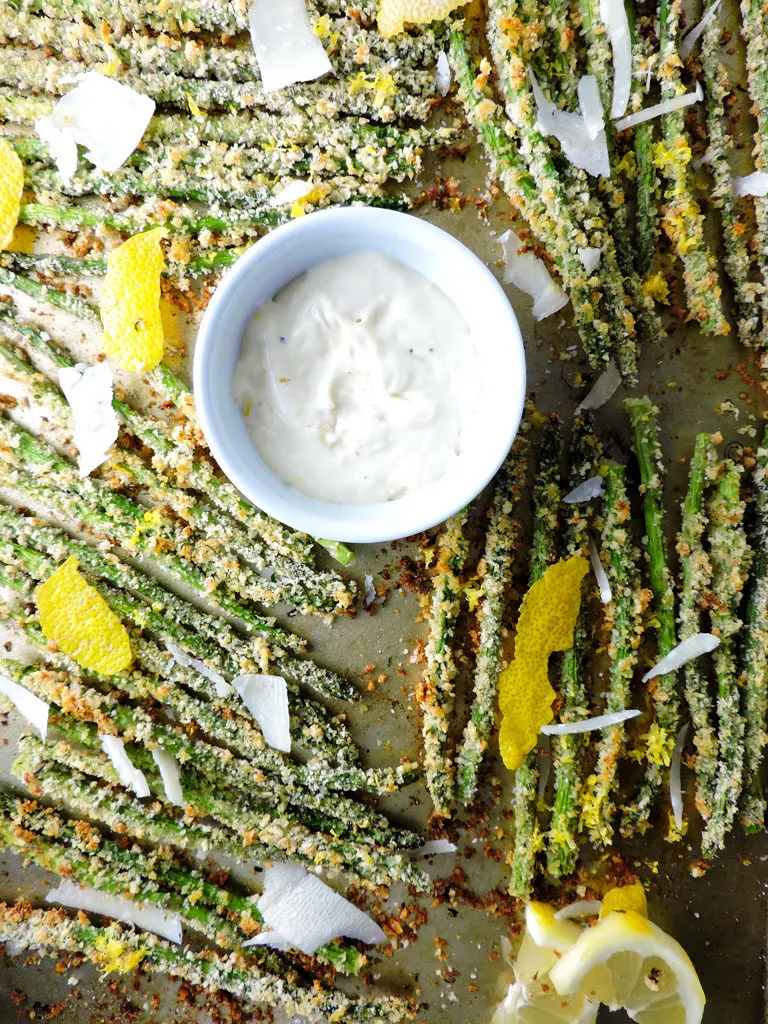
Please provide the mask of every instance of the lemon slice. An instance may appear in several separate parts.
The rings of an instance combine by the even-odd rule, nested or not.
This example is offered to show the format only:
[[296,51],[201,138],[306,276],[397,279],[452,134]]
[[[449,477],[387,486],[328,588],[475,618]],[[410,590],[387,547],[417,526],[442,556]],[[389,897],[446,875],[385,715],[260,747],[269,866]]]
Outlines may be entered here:
[[537,946],[562,953],[577,941],[583,930],[580,926],[569,920],[557,920],[553,907],[546,903],[531,901],[526,905],[525,916],[527,932]]
[[380,33],[388,39],[405,31],[406,25],[422,25],[444,19],[455,9],[466,4],[468,0],[381,0],[377,18],[377,26]]
[[22,162],[11,146],[4,138],[0,138],[0,250],[6,248],[11,242],[18,221],[24,183],[24,174]]
[[164,261],[160,243],[165,233],[163,228],[156,227],[128,239],[109,254],[101,299],[100,308],[104,331],[103,346],[105,354],[122,368],[131,372],[152,369],[161,361],[164,349],[164,339],[160,308],[160,282]]
[[595,1024],[599,1005],[591,1003],[578,993],[568,997],[564,997],[557,994],[547,976],[528,985],[516,982],[510,986],[505,997],[496,1009],[491,1024]]
[[613,911],[634,911],[644,917],[648,917],[647,901],[645,891],[641,882],[638,881],[630,885],[615,887],[611,888],[604,896],[599,917],[603,918]]
[[591,1000],[606,1004],[612,1012],[622,1008],[639,1024],[701,1024],[705,1002],[705,996],[692,963],[679,943],[636,911],[611,912],[592,928],[585,929],[577,940],[551,969],[549,977],[558,994],[569,997],[580,992]]

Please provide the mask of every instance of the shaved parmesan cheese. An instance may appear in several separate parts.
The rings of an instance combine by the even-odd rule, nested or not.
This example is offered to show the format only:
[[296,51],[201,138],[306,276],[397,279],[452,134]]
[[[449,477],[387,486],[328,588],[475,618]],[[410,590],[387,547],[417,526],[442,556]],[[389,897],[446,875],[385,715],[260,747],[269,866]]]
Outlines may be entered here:
[[113,376],[109,364],[105,361],[91,366],[81,363],[71,367],[61,367],[58,372],[59,384],[71,408],[74,427],[73,440],[78,450],[78,469],[80,477],[85,478],[107,459],[109,449],[118,437],[119,426],[117,416],[112,406],[113,392]]
[[604,483],[602,476],[595,476],[581,483],[566,495],[563,500],[566,503],[573,504],[594,499],[603,495]]
[[415,857],[423,857],[441,854],[452,854],[458,851],[456,845],[445,839],[441,839],[431,840],[427,841],[424,845],[414,850],[412,855]]
[[578,734],[601,730],[621,724],[626,721],[637,717],[641,714],[641,710],[627,710],[618,712],[610,713],[581,720],[543,726],[541,730],[544,735]]
[[586,129],[590,139],[595,140],[604,128],[605,119],[597,79],[592,75],[585,75],[580,80],[577,87],[580,107],[584,118]]
[[[575,166],[594,176],[610,176],[610,163],[605,132],[602,127],[594,138],[590,136],[584,111],[577,113],[560,110],[544,95],[530,67],[528,71],[537,107],[538,125],[543,134],[557,138],[567,159]],[[593,114],[589,119],[593,121]]]
[[592,410],[600,408],[608,402],[621,384],[622,380],[621,375],[615,363],[611,359],[606,370],[601,373],[590,391],[575,410],[576,415],[585,410]]
[[612,594],[608,578],[604,568],[598,551],[593,540],[589,537],[588,547],[592,566],[597,582],[601,600],[603,604],[609,604],[612,599]]
[[602,901],[598,900],[581,900],[569,904],[554,913],[555,920],[567,920],[599,915],[602,905]]
[[606,28],[611,45],[613,60],[613,91],[611,109],[611,118],[621,117],[625,112],[630,98],[632,70],[632,49],[630,29],[623,0],[600,0],[600,17]]
[[367,573],[364,578],[364,604],[365,608],[371,608],[376,599],[376,592],[373,581],[373,576]]
[[291,746],[290,727],[290,716],[286,680],[280,676],[262,675],[240,675],[234,679],[232,684],[249,711],[257,721],[267,744],[276,749],[289,753]]
[[683,826],[683,809],[681,779],[681,771],[682,755],[689,726],[688,722],[679,730],[670,764],[670,798],[675,824],[678,830]]
[[441,96],[446,96],[450,89],[452,78],[451,68],[449,63],[447,53],[441,52],[438,57],[436,72],[436,86],[438,91]]
[[105,734],[98,734],[102,748],[112,764],[122,785],[133,792],[137,797],[142,798],[150,796],[150,790],[144,774],[132,764],[125,749],[123,740],[116,736]]
[[156,747],[152,749],[151,753],[160,773],[168,802],[179,807],[185,807],[181,782],[179,764],[173,756],[161,748]]
[[768,172],[760,171],[756,171],[746,176],[736,177],[734,180],[734,190],[737,195],[742,196],[752,196],[763,197],[768,195]]
[[172,641],[166,640],[165,646],[175,662],[182,667],[192,668],[205,678],[214,683],[217,697],[224,698],[232,693],[232,687],[219,673],[207,666],[204,662],[191,657]]
[[719,146],[707,150],[702,156],[698,157],[691,161],[691,165],[694,170],[698,170],[702,167],[710,163],[718,157],[723,151],[723,146]]
[[599,248],[591,247],[581,247],[576,250],[579,258],[587,273],[592,274],[596,270],[601,258],[602,253]]
[[70,881],[59,882],[58,887],[49,891],[46,896],[47,902],[115,919],[153,933],[174,943],[180,944],[182,940],[182,930],[181,921],[178,915],[169,914],[150,906],[143,907],[132,901],[124,898],[110,895],[93,888],[82,887]]
[[368,944],[375,944],[386,941],[385,933],[371,918],[338,894],[314,875],[297,865],[282,863],[266,868],[264,874],[264,891],[258,902],[258,908],[266,925],[274,931],[276,940],[287,943],[310,956],[323,945],[340,936],[356,939]]
[[697,103],[703,99],[703,89],[698,81],[694,92],[671,98],[637,112],[615,122],[616,131],[620,131]]
[[278,933],[273,930],[269,930],[261,932],[254,937],[243,943],[243,948],[259,946],[266,946],[273,949],[283,951],[289,950],[291,947],[290,943],[279,937]]
[[291,205],[305,198],[312,192],[314,187],[312,183],[298,180],[291,180],[287,185],[272,197],[271,201],[271,205],[276,208],[287,205]]
[[252,43],[259,67],[263,87],[266,92],[273,92],[295,84],[314,80],[332,71],[332,67],[319,36],[311,26],[304,0],[280,0],[279,5],[272,0],[254,0],[249,10],[249,24]]
[[18,684],[4,676],[0,675],[0,693],[13,703],[18,711],[38,732],[42,740],[46,740],[50,705]]
[[696,43],[717,11],[721,3],[721,0],[715,0],[715,3],[710,6],[704,14],[701,19],[682,39],[678,48],[678,52],[680,57],[683,61],[687,59]]
[[35,122],[35,129],[40,139],[47,144],[62,181],[69,182],[77,169],[78,144],[87,147],[85,157],[100,170],[111,172],[120,168],[138,146],[154,113],[155,103],[149,98],[107,76],[95,71],[79,73],[73,80],[76,86],[60,99],[50,114]]
[[564,291],[553,281],[546,266],[543,261],[530,252],[520,253],[523,243],[517,234],[511,230],[504,233],[498,240],[503,249],[505,266],[503,279],[505,283],[512,283],[534,299],[533,313],[536,320],[542,320],[558,311],[567,304],[568,298]]
[[651,679],[675,671],[688,662],[704,654],[713,652],[720,645],[720,638],[710,633],[698,633],[686,639],[679,644],[643,676],[643,683]]

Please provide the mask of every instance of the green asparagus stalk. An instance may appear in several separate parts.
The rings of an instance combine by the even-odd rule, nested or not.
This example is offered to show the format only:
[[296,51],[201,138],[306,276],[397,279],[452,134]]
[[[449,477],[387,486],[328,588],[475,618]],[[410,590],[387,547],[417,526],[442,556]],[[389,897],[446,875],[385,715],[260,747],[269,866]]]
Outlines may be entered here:
[[[715,456],[711,437],[706,434],[698,434],[690,466],[688,489],[682,506],[682,523],[677,545],[681,571],[678,618],[680,639],[684,640],[701,631],[701,609],[705,595],[711,583],[712,567],[709,555],[703,544],[707,523],[707,515],[704,505],[704,495],[707,484],[707,465]],[[694,746],[696,751],[695,767],[697,784],[696,789],[696,806],[703,818],[708,819],[712,814],[718,758],[718,741],[713,719],[714,711],[707,679],[703,676],[700,665],[694,660],[684,666],[684,690],[692,725]]]
[[[633,546],[630,528],[631,509],[626,489],[624,466],[610,462],[605,477],[602,550],[608,557],[607,573],[612,595],[606,614],[607,625],[611,628],[608,652],[610,660],[609,681],[605,712],[620,712],[628,709],[633,674],[637,659],[637,650],[642,634],[643,592],[638,581],[639,552]],[[601,733],[594,772],[585,782],[582,798],[582,823],[595,846],[609,846],[612,840],[619,763],[625,744],[625,725],[616,725]]]
[[457,796],[465,805],[471,802],[477,792],[479,768],[488,745],[494,721],[497,679],[501,666],[504,615],[507,604],[506,589],[514,561],[521,524],[516,517],[527,477],[529,443],[523,435],[518,435],[512,450],[497,475],[483,557],[479,571],[481,576],[480,625],[472,705],[456,761]]
[[456,29],[451,35],[450,56],[459,85],[459,94],[470,122],[482,140],[494,175],[499,178],[508,197],[549,253],[562,278],[564,286],[571,299],[574,319],[582,344],[591,364],[598,367],[607,357],[607,325],[597,315],[601,299],[598,292],[594,292],[577,253],[564,244],[556,228],[556,223],[539,194],[538,186],[529,172],[507,120],[490,95],[490,90],[478,86],[476,77],[477,71],[465,33]]
[[[552,756],[554,771],[554,796],[550,828],[546,835],[547,872],[555,878],[569,874],[575,869],[578,846],[580,796],[582,787],[581,772],[585,749],[585,736],[565,734],[552,740]],[[560,661],[562,706],[558,715],[563,722],[585,718],[588,714],[586,689],[584,683],[583,672],[587,635],[583,608],[576,623],[573,647],[564,653]],[[568,461],[574,487],[595,476],[599,468],[601,445],[596,435],[591,414],[585,413],[576,418],[573,428]],[[579,502],[569,507],[564,540],[564,557],[589,556],[590,509]]]
[[[742,32],[746,47],[746,62],[748,87],[756,122],[756,130],[754,136],[754,153],[756,169],[768,172],[768,69],[766,65],[766,54],[767,46],[765,13],[760,0],[741,0]],[[759,345],[765,350],[768,346],[768,197],[756,197],[754,201],[757,230],[756,260],[759,266],[763,287],[761,302],[762,321]]]
[[[659,187],[658,172],[654,159],[654,123],[649,121],[636,126],[634,130],[634,152],[636,171],[635,185],[636,193],[636,219],[635,264],[638,274],[643,278],[648,272],[657,247],[659,234]],[[632,36],[632,48],[633,68],[630,100],[632,111],[636,112],[643,107],[646,94],[651,46],[648,38],[636,16],[634,3],[626,0],[625,7]]]
[[253,963],[231,955],[225,957],[209,949],[204,956],[190,954],[189,950],[175,946],[153,935],[114,923],[104,929],[83,923],[80,917],[71,918],[61,909],[35,910],[24,901],[14,904],[0,904],[0,940],[14,943],[20,948],[56,956],[61,951],[84,954],[105,973],[130,973],[140,964],[142,969],[184,980],[213,992],[227,991],[249,1006],[266,1005],[279,1006],[287,1013],[319,1022],[333,1016],[362,1022],[411,1020],[409,1006],[399,999],[351,1000],[338,990],[328,991],[318,986],[308,989],[297,986],[291,979],[259,970]]
[[[690,168],[691,152],[682,111],[675,111],[662,116],[663,142],[655,147],[656,161],[666,182],[662,215],[662,225],[683,265],[683,276],[690,315],[701,324],[702,332],[710,334],[729,334],[730,328],[724,312],[716,260],[704,236],[702,212],[695,196]],[[681,63],[678,56],[679,35],[682,0],[660,0],[659,19],[660,23],[658,77],[663,100],[670,99],[686,91],[680,73]]]
[[744,617],[743,660],[745,731],[744,750],[744,774],[746,786],[742,809],[742,822],[747,833],[763,831],[765,816],[765,800],[762,788],[760,772],[764,757],[764,748],[768,740],[766,732],[766,712],[768,708],[768,664],[765,659],[768,648],[768,508],[768,438],[764,435],[762,445],[757,454],[757,463],[754,474],[755,527],[754,532],[755,557]]
[[[627,399],[625,403],[633,435],[635,452],[639,465],[645,527],[645,542],[656,627],[659,659],[676,647],[675,599],[668,565],[663,526],[663,478],[664,474],[657,422],[658,410],[647,397]],[[679,721],[679,703],[677,691],[677,672],[654,678],[649,686],[656,718],[645,737],[646,774],[637,799],[625,810],[621,832],[644,831],[651,826],[648,817],[653,799],[663,782],[665,769],[670,763]]]
[[740,201],[734,196],[732,175],[729,162],[729,154],[733,146],[733,139],[729,130],[726,106],[731,94],[728,71],[721,59],[723,48],[721,40],[724,28],[720,9],[709,21],[703,33],[701,59],[705,82],[706,119],[708,136],[709,167],[714,179],[712,198],[720,213],[724,251],[724,266],[732,284],[736,327],[740,342],[750,347],[759,342],[760,334],[759,290],[751,281],[751,256],[748,246],[746,225],[740,211]]
[[[557,557],[557,531],[562,492],[560,480],[560,465],[563,453],[563,445],[560,421],[553,417],[542,428],[534,494],[534,523],[531,551],[529,585],[536,583]],[[537,759],[539,753],[535,750],[529,753],[515,774],[513,804],[515,832],[513,849],[511,855],[511,874],[510,893],[520,899],[530,898],[537,856],[543,840],[536,813],[538,774]]]
[[436,814],[442,817],[451,817],[455,785],[455,765],[451,757],[449,731],[455,698],[454,681],[457,671],[452,642],[460,609],[462,589],[460,578],[468,552],[468,540],[465,532],[468,515],[466,508],[448,521],[439,535],[436,550],[436,562],[429,605],[429,632],[425,651],[426,663],[424,676],[417,689],[417,697],[423,716],[422,728],[426,781]]
[[722,848],[736,816],[743,783],[745,722],[742,706],[742,687],[737,652],[737,636],[741,630],[740,606],[752,560],[752,550],[747,540],[743,522],[746,505],[739,495],[743,467],[726,459],[709,505],[709,537],[712,566],[712,600],[710,613],[712,630],[721,640],[713,656],[717,678],[718,762],[712,813],[704,828],[702,839],[702,850],[706,858]]

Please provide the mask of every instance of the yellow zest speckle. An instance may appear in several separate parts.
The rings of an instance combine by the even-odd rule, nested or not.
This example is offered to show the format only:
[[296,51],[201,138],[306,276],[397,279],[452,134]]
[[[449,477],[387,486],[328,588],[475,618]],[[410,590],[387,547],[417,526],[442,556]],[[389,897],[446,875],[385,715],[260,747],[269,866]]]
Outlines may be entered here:
[[133,536],[128,541],[126,546],[133,548],[137,546],[141,535],[160,526],[162,519],[162,513],[160,509],[144,512],[143,519],[137,522]]
[[548,420],[546,416],[536,410],[530,413],[530,421],[532,426],[536,429],[541,429]]
[[633,911],[646,918],[648,917],[646,894],[641,882],[638,881],[630,885],[611,888],[604,896],[599,916],[602,918],[612,911]]
[[7,248],[10,244],[19,218],[24,181],[23,163],[6,139],[0,138],[0,250]]
[[122,68],[122,62],[116,57],[109,61],[96,64],[94,69],[109,77],[115,77]]
[[386,39],[402,33],[407,25],[423,25],[446,18],[453,10],[466,4],[467,0],[381,0],[377,21],[379,31]]
[[660,766],[669,767],[674,747],[675,737],[670,735],[655,722],[650,725],[649,732],[642,737],[646,744],[646,756],[649,761]]
[[200,119],[205,119],[207,115],[198,105],[190,93],[186,92],[185,94],[190,112],[192,113],[193,117]]
[[397,87],[390,72],[378,72],[374,75],[367,75],[362,71],[349,80],[348,85],[350,95],[363,91],[370,91],[373,99],[374,105],[379,108],[383,107],[389,99],[397,95]]
[[246,417],[250,416],[252,409],[252,401],[249,399],[246,403],[244,409],[244,416]]
[[330,35],[331,27],[331,21],[329,15],[325,14],[318,18],[314,25],[314,31],[319,38],[325,39]]
[[39,621],[43,634],[63,652],[71,657],[82,667],[104,675],[115,675],[131,665],[132,655],[128,633],[122,623],[97,591],[79,573],[77,559],[72,555],[35,591],[35,600],[39,613]]
[[669,304],[670,298],[669,287],[662,274],[657,272],[649,275],[643,283],[642,287],[644,294],[656,301],[665,304]]
[[534,746],[541,727],[553,719],[552,704],[556,696],[548,680],[548,658],[552,652],[566,650],[572,646],[575,626],[581,602],[581,584],[590,564],[580,555],[552,565],[528,591],[521,606],[513,662],[499,677],[499,698],[502,720],[500,735],[500,749],[506,767],[515,771]]
[[115,973],[122,974],[127,974],[134,970],[138,965],[148,954],[148,949],[144,947],[133,949],[116,938],[109,936],[99,936],[94,942],[93,946],[95,953],[93,960],[99,965],[103,974]]
[[123,369],[133,371],[151,369],[161,361],[165,347],[160,309],[160,279],[164,264],[160,242],[165,233],[163,228],[157,227],[146,232],[133,236],[110,253],[102,294],[100,310],[104,329],[104,352]]
[[307,205],[317,205],[327,195],[329,190],[327,186],[317,185],[305,196],[293,203],[291,207],[290,214],[292,218],[297,218],[305,215]]
[[630,149],[618,163],[616,168],[618,172],[624,175],[630,180],[635,180],[637,173],[637,167],[635,153]]
[[482,587],[473,587],[469,585],[464,587],[464,593],[468,607],[471,612],[475,610],[480,599],[483,595],[483,591]]

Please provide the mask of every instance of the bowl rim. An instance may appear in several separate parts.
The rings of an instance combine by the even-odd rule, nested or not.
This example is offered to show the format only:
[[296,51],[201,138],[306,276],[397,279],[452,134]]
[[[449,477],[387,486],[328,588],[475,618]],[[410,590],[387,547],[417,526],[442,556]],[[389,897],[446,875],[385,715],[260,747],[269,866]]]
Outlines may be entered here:
[[[420,533],[450,518],[471,502],[492,480],[506,457],[519,430],[526,394],[526,367],[524,343],[516,314],[503,288],[487,265],[467,246],[452,234],[426,220],[404,212],[365,206],[348,206],[322,210],[285,223],[250,246],[218,284],[202,318],[196,337],[193,359],[193,389],[200,426],[213,456],[227,478],[246,500],[268,515],[293,528],[324,539],[357,543],[384,543]],[[392,513],[400,501],[406,501],[414,495],[391,502],[378,502],[356,506],[317,501],[286,485],[263,460],[258,474],[245,479],[234,464],[225,441],[220,438],[209,411],[209,402],[213,398],[211,382],[208,377],[217,332],[215,327],[220,312],[233,290],[278,247],[293,239],[293,244],[300,244],[301,235],[310,227],[315,230],[324,225],[332,232],[337,222],[368,218],[372,227],[361,249],[377,250],[376,238],[388,233],[389,226],[410,222],[408,230],[420,232],[426,248],[449,247],[457,258],[471,262],[498,299],[507,319],[507,343],[515,348],[514,357],[520,371],[517,381],[510,381],[508,430],[490,435],[497,438],[498,450],[490,475],[485,469],[480,478],[464,477],[472,482],[469,487],[458,478],[450,491],[456,495],[455,500],[441,504],[429,501],[420,502],[406,529],[387,527],[387,512]],[[259,483],[259,475],[269,475],[298,501],[263,492]],[[345,521],[333,513],[340,509],[365,509],[368,516]],[[371,510],[380,510],[381,515],[371,517]]]

